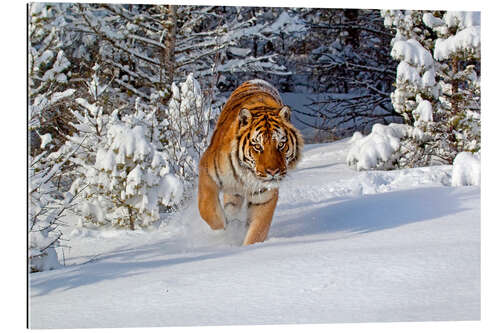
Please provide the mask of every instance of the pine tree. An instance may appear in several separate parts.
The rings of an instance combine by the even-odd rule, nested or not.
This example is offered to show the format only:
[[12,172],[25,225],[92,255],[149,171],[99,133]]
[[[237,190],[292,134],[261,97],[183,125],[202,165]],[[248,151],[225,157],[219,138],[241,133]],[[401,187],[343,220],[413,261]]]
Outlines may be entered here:
[[448,163],[452,162],[457,154],[463,151],[476,152],[480,150],[480,85],[479,74],[480,52],[480,12],[457,12],[447,11],[441,18],[427,13],[426,24],[435,31],[438,37],[435,42],[434,57],[437,62],[437,74],[439,78],[439,84],[442,92],[439,99],[439,108],[436,117],[440,118],[439,125],[432,129],[440,142],[438,146],[439,153]]
[[[393,163],[393,167],[413,167],[444,163],[451,164],[459,152],[465,151],[474,152],[480,151],[480,91],[478,69],[480,58],[480,21],[478,12],[456,12],[384,11],[386,24],[394,26],[397,32],[393,41],[392,56],[399,61],[396,80],[396,89],[391,96],[395,110],[404,116],[407,125],[413,128],[401,137],[391,153],[398,156],[397,163]],[[350,160],[354,166],[364,158],[362,151],[372,151],[376,140],[364,139],[354,145]],[[395,160],[384,154],[383,161]],[[371,163],[369,167],[378,167],[379,163]]]
[[432,55],[435,35],[430,28],[424,24],[423,17],[429,13],[422,11],[396,11],[383,11],[384,23],[390,27],[394,27],[396,34],[391,43],[392,47],[391,56],[399,62],[396,77],[396,89],[391,95],[391,99],[396,112],[402,115],[405,123],[418,129],[420,134],[402,139],[400,157],[398,163],[399,167],[413,167],[429,165],[436,160],[433,137],[430,129],[436,125],[436,113],[439,108],[439,100],[440,90],[437,82],[435,61]]
[[145,227],[160,219],[160,206],[171,207],[181,201],[183,193],[182,183],[170,173],[167,153],[159,151],[146,135],[146,130],[141,124],[131,125],[134,115],[129,115],[127,123],[118,119],[118,112],[114,111],[110,118],[106,135],[98,145],[94,163],[80,166],[85,170],[85,179],[78,179],[73,183],[71,191],[74,192],[82,188],[83,198],[78,207],[78,211],[82,216],[85,222],[90,222],[97,225],[109,225],[134,229],[138,226]]
[[125,113],[119,108],[111,111],[107,102],[110,98],[111,81],[101,82],[99,73],[102,67],[96,63],[93,67],[93,74],[85,84],[87,91],[86,97],[80,97],[75,100],[77,108],[70,110],[75,120],[72,124],[75,131],[58,151],[49,155],[50,159],[64,167],[65,180],[72,183],[69,192],[74,195],[82,193],[73,210],[82,217],[82,224],[90,222],[96,225],[108,225],[134,228],[138,226],[146,226],[159,219],[160,210],[171,207],[183,200],[183,187],[178,179],[170,174],[169,163],[170,158],[165,151],[160,151],[159,127],[154,112],[145,113],[138,99],[133,113]]

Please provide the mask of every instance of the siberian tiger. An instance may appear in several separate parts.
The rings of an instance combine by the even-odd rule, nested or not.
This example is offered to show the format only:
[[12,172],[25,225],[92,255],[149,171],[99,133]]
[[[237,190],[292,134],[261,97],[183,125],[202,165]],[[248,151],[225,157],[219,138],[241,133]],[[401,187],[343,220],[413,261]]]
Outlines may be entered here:
[[[248,229],[243,244],[247,245],[266,240],[277,201],[279,183],[290,169],[294,168],[300,159],[303,142],[300,132],[290,123],[291,109],[284,105],[278,92],[271,84],[262,80],[251,80],[240,85],[230,96],[221,112],[209,146],[203,154],[199,165],[198,205],[201,216],[213,230],[225,228],[228,218],[238,213],[245,201],[247,205],[247,219]],[[218,195],[223,192],[223,204],[221,204]]]

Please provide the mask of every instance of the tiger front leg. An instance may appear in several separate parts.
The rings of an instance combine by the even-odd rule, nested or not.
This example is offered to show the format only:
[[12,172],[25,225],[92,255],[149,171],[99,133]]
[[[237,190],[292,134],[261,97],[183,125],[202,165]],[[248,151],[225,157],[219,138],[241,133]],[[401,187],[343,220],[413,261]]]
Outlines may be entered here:
[[266,191],[264,195],[260,195],[257,200],[253,199],[249,199],[248,208],[248,217],[249,227],[243,245],[248,245],[259,242],[263,242],[267,237],[270,227],[272,219],[278,200],[278,189]]
[[219,200],[219,196],[220,190],[216,183],[212,179],[209,175],[206,169],[202,168],[199,173],[198,196],[198,206],[200,214],[203,219],[213,230],[217,230],[225,228],[225,216]]

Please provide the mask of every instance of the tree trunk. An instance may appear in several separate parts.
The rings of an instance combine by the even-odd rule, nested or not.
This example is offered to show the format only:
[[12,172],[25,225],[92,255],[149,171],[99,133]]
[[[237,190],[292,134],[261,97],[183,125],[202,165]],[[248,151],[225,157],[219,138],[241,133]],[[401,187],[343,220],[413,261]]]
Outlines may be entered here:
[[165,49],[163,61],[165,73],[165,80],[164,82],[166,87],[170,88],[174,78],[175,70],[175,50],[176,38],[177,28],[176,30],[177,22],[177,5],[166,5],[166,22],[167,34],[165,40]]
[[451,90],[451,107],[452,115],[454,116],[458,114],[459,112],[459,100],[458,89],[459,81],[460,80],[456,79],[456,76],[459,71],[459,58],[457,57],[453,57],[451,66],[452,66]]
[[130,229],[131,230],[135,230],[134,220],[133,211],[131,207],[129,206],[127,206],[129,215]]

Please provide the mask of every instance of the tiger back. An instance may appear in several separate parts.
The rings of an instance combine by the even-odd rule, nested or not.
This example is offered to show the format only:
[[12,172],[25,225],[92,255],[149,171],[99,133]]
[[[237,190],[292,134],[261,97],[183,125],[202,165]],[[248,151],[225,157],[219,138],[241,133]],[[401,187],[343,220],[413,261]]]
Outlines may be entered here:
[[[278,197],[279,182],[283,179],[289,170],[294,168],[300,159],[303,141],[299,131],[290,123],[291,109],[284,105],[277,90],[264,80],[252,80],[242,84],[232,93],[221,112],[209,146],[202,156],[199,167],[198,204],[201,216],[213,230],[225,228],[227,221],[241,210],[243,204],[247,203],[247,223],[249,227],[244,241],[245,245],[265,240],[269,229]],[[221,191],[224,195],[222,205],[218,197]]]

